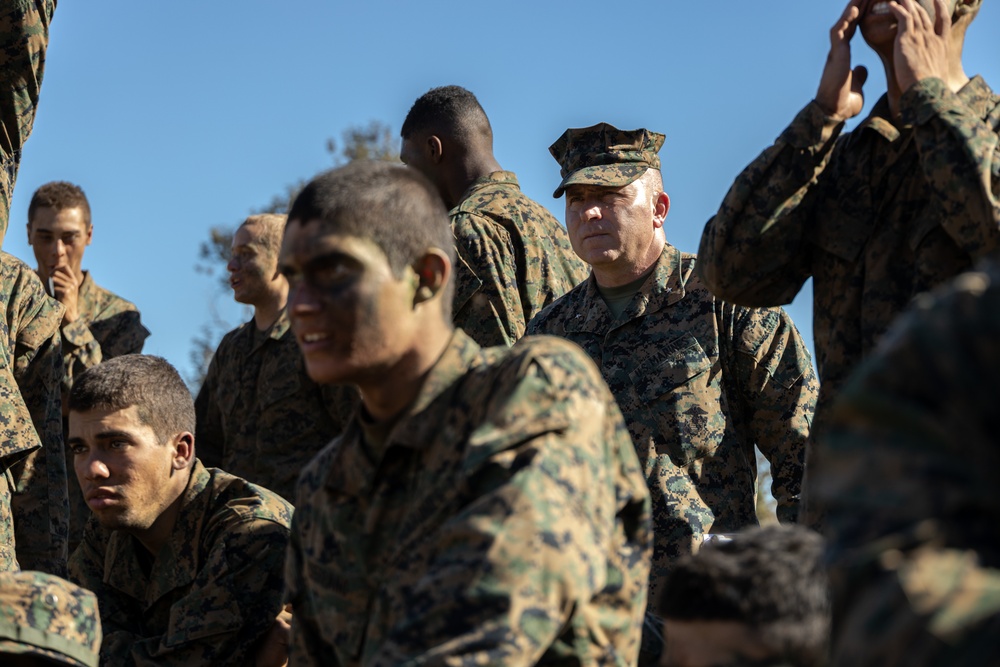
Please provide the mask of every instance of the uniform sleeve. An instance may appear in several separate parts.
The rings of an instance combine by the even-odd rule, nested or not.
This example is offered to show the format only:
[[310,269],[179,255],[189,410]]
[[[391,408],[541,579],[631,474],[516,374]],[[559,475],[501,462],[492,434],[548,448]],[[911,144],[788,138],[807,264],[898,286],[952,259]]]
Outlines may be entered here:
[[141,353],[144,342],[149,334],[148,330],[142,325],[139,312],[133,309],[116,309],[98,314],[96,321],[100,322],[101,330],[100,341],[95,337],[88,323],[81,318],[62,327],[64,364],[66,372],[64,389],[67,395],[72,386],[74,378],[105,360],[126,354]]
[[38,278],[26,267],[13,285],[7,320],[15,330],[11,332],[15,339],[14,375],[42,446],[13,469],[18,491],[12,501],[16,529],[18,558],[23,568],[44,571],[64,577],[68,552],[69,526],[68,522],[69,508],[66,459],[63,444],[60,387],[63,371],[58,328],[62,315],[61,306],[45,294]]
[[221,468],[224,454],[225,433],[222,416],[217,396],[219,367],[218,360],[218,349],[212,359],[195,401],[196,419],[196,425],[195,444],[197,456],[202,462],[205,467]]
[[136,627],[118,622],[119,614],[128,609],[115,607],[116,592],[108,590],[101,580],[104,565],[92,562],[97,554],[82,547],[74,554],[73,573],[81,585],[94,591],[100,601],[104,636],[101,648],[101,664],[128,667],[174,666],[179,667],[242,667],[252,664],[258,642],[270,627],[282,606],[284,561],[288,540],[288,528],[280,523],[264,519],[247,519],[227,525],[225,536],[220,535],[205,559],[191,589],[171,606],[168,627],[163,634],[156,636],[141,636]]
[[1000,105],[995,105],[992,117],[984,121],[939,79],[931,78],[918,82],[901,96],[900,105],[904,122],[915,125],[915,140],[921,168],[929,188],[931,204],[941,211],[942,226],[949,236],[974,259],[980,259],[1000,246],[1000,138],[997,133],[1000,122]]
[[517,283],[516,255],[508,232],[500,226],[468,213],[460,213],[451,219],[457,253],[466,266],[456,268],[455,323],[482,346],[510,345],[523,336],[526,323]]
[[[583,642],[594,641],[589,632],[605,632],[603,640],[616,646],[622,664],[635,664],[645,602],[651,542],[648,490],[622,420],[611,398],[600,400],[588,380],[572,387],[564,401],[551,402],[545,392],[534,388],[552,377],[552,368],[533,367],[512,394],[509,407],[472,434],[467,465],[468,505],[442,524],[434,539],[439,546],[420,581],[387,604],[417,611],[391,629],[372,660],[372,665],[429,664],[533,665],[568,633]],[[610,586],[636,604],[599,604],[592,601]]]
[[718,212],[706,225],[700,243],[696,270],[716,296],[730,302],[747,306],[775,306],[791,302],[810,274],[807,238],[814,206],[823,201],[825,179],[818,178],[831,161],[836,139],[843,125],[826,116],[815,102],[811,102],[796,117],[775,143],[754,160],[737,178],[724,199]]
[[[782,522],[795,522],[798,511],[805,455],[819,388],[808,351],[790,317],[781,309],[750,309],[736,308],[736,333],[732,340],[737,348],[737,370],[744,416],[750,437],[743,439],[753,441],[771,464],[772,494],[777,503],[777,517]],[[750,461],[754,460],[753,453],[748,451]]]
[[32,129],[43,75],[50,22],[55,8],[55,0],[9,0],[0,11],[0,125],[0,237],[0,241],[4,236],[8,225],[9,211],[23,146]]

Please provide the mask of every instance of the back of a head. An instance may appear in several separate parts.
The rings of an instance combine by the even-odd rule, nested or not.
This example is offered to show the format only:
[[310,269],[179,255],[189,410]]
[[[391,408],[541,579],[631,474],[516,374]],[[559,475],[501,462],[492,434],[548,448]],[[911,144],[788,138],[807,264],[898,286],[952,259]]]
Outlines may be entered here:
[[69,400],[69,410],[77,412],[96,410],[124,410],[136,405],[139,418],[143,424],[151,427],[161,443],[179,432],[195,432],[195,413],[192,395],[177,370],[164,359],[152,355],[130,354],[113,358],[89,369],[75,379]]
[[289,221],[296,223],[318,222],[326,233],[357,237],[368,240],[382,250],[396,276],[401,276],[405,268],[417,260],[430,248],[436,248],[446,253],[453,265],[455,260],[454,243],[447,212],[439,196],[429,181],[417,171],[403,166],[379,161],[358,161],[324,173],[312,180],[295,199],[289,213]]
[[404,140],[419,136],[432,134],[451,139],[467,146],[483,142],[492,150],[492,129],[487,116],[474,94],[462,87],[452,85],[432,89],[416,100],[407,115],[401,129],[401,136]]
[[75,208],[82,208],[85,223],[91,226],[91,212],[88,200],[82,188],[72,183],[61,181],[53,181],[40,186],[33,195],[28,208],[28,224],[34,219],[35,212],[40,208],[50,208],[60,211]]
[[[45,664],[70,665],[77,667],[97,667],[102,636],[97,600],[93,593],[58,577],[44,573],[23,571],[0,574],[0,656],[18,656],[44,659]],[[8,658],[0,661],[5,664],[12,659]]]
[[822,562],[823,542],[819,535],[802,527],[791,525],[750,529],[737,535],[729,542],[709,543],[699,552],[678,562],[667,577],[658,611],[664,619],[686,622],[720,621],[742,623],[753,629],[778,659],[799,667],[823,665],[829,634],[830,610],[827,576]]

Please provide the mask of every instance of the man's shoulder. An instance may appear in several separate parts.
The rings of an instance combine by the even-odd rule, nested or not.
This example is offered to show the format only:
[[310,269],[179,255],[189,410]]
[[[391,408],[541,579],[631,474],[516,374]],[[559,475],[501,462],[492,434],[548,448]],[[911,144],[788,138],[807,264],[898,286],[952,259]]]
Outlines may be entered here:
[[276,493],[232,474],[216,468],[207,469],[211,478],[205,490],[212,495],[208,508],[213,521],[228,524],[267,521],[281,525],[286,528],[290,527],[293,509],[292,505]]
[[36,272],[22,260],[0,250],[0,310],[4,311],[7,325],[13,338],[17,338],[19,343],[34,348],[58,333],[63,313],[62,306],[48,295]]
[[123,312],[134,311],[138,313],[138,309],[134,303],[97,284],[88,271],[90,285],[83,298],[92,303],[98,319],[103,319]]
[[549,210],[523,193],[513,173],[509,172],[494,172],[491,179],[476,187],[472,188],[468,194],[450,213],[453,223],[460,225],[465,221],[476,219],[486,220],[501,224],[507,223],[508,228],[512,223],[516,227],[527,225],[541,226],[547,229],[554,225],[561,228],[559,223]]

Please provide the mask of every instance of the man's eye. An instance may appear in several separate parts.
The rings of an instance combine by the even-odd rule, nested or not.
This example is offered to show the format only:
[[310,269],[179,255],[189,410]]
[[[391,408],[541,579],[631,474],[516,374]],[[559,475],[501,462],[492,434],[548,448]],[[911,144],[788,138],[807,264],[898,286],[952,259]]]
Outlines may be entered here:
[[337,285],[348,279],[351,274],[350,270],[342,263],[338,263],[330,266],[319,268],[313,271],[309,281],[319,287],[325,287]]
[[121,439],[116,439],[118,440],[113,440],[109,442],[109,449],[122,449],[128,446],[128,441]]
[[69,450],[73,455],[81,454],[85,454],[87,450],[86,446],[79,444],[69,445]]

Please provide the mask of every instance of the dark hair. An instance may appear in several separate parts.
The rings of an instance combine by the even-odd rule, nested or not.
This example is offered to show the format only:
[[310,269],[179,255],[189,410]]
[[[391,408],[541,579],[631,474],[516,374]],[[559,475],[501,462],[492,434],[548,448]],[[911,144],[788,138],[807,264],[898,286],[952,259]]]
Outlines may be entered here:
[[429,133],[446,135],[464,142],[478,137],[492,141],[492,130],[487,116],[474,94],[462,87],[451,85],[431,89],[415,101],[408,113],[401,128],[401,137],[406,140],[417,134]]
[[95,410],[123,410],[135,405],[141,422],[152,428],[160,442],[164,443],[175,434],[186,431],[195,433],[195,413],[192,395],[176,369],[163,358],[148,355],[128,354],[107,360],[89,369],[75,379],[69,398],[69,410],[79,412]]
[[732,541],[706,544],[697,554],[682,558],[673,568],[666,579],[658,610],[663,618],[682,621],[736,621],[752,627],[777,656],[799,666],[823,665],[829,633],[830,611],[827,574],[822,563],[823,539],[816,533],[800,526],[789,525],[750,529],[734,536]]
[[[393,273],[398,277],[430,248],[436,248],[446,253],[453,268],[455,264],[454,241],[447,212],[438,194],[428,180],[417,171],[404,166],[380,161],[355,161],[345,166],[328,171],[314,178],[294,200],[288,216],[290,222],[320,222],[325,233],[335,233],[366,239],[379,247],[386,256]],[[445,315],[449,317],[454,281],[450,280],[443,294]]]
[[83,190],[77,185],[62,181],[55,181],[44,184],[35,191],[29,204],[28,213],[28,221],[30,225],[38,208],[49,207],[59,211],[78,207],[82,209],[84,220],[87,227],[91,227],[91,212],[89,203]]

